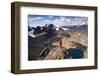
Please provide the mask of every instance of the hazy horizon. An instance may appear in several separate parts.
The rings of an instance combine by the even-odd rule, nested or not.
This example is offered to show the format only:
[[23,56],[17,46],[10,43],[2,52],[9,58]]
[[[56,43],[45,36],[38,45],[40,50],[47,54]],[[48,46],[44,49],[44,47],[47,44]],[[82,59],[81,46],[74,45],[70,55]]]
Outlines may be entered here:
[[28,24],[30,27],[43,26],[46,24],[53,24],[57,27],[66,26],[71,25],[69,26],[77,25],[88,24],[88,17],[72,16],[57,16],[43,15],[28,15]]

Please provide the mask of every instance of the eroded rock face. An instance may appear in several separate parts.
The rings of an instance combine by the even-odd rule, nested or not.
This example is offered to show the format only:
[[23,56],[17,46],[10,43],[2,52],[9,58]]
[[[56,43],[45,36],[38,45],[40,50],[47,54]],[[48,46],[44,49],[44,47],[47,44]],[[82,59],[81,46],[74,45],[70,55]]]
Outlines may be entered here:
[[[32,46],[31,45],[29,54],[30,60],[51,60],[64,59],[68,59],[72,57],[68,56],[70,57],[66,56],[69,54],[65,54],[65,52],[68,53],[67,51],[69,50],[66,50],[72,48],[76,49],[74,50],[75,52],[77,48],[78,50],[79,48],[79,52],[81,50],[83,54],[83,57],[80,58],[87,58],[88,56],[88,42],[87,44],[88,40],[87,29],[79,29],[75,30],[71,30],[63,31],[58,31],[58,35],[53,37],[54,38],[48,38],[44,35],[35,39],[33,39],[33,43],[32,40],[29,42],[32,42]],[[62,46],[60,46],[59,39],[60,36],[62,39]]]
[[56,47],[49,49],[51,50],[48,55],[43,59],[45,60],[49,60],[49,59],[53,60],[58,59],[64,59],[65,57],[65,53],[64,55],[65,48],[61,47],[57,47],[56,45]]
[[[46,49],[40,54],[40,60],[54,60],[67,59],[73,59],[86,58],[85,54],[86,52],[87,47],[82,45],[83,44],[75,43],[72,42],[70,45],[70,48],[68,48],[56,46],[53,45],[53,46]],[[72,45],[71,46],[71,44],[72,44]]]
[[[77,31],[71,31],[70,33],[71,37],[62,36],[62,47],[60,46],[59,39],[53,42],[52,45],[53,47],[48,48],[48,50],[45,50],[45,54],[44,57],[41,58],[44,60],[53,60],[60,59],[64,59],[75,58],[73,59],[78,58],[87,58],[88,53],[87,50],[87,37],[86,33],[81,32]],[[74,55],[81,55],[76,57],[77,56]],[[73,50],[70,50],[71,47]],[[66,54],[66,53],[70,53],[71,54]],[[66,31],[65,33],[67,33]],[[68,55],[70,56],[67,56]]]

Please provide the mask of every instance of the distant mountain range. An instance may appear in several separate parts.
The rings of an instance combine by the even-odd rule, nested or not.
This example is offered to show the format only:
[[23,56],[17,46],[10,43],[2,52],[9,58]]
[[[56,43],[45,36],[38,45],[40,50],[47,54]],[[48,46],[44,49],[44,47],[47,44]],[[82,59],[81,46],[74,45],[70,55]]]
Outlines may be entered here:
[[62,28],[73,29],[84,29],[82,28],[87,29],[88,27],[88,25],[72,25],[74,26],[70,25],[72,26],[68,25],[70,26],[61,26]]
[[[60,28],[62,28],[66,30],[67,28],[67,30],[70,29],[70,30],[75,29],[87,29],[88,27],[88,25],[86,24],[82,25],[69,25],[58,27],[57,28],[55,24],[54,26],[56,27],[56,30]],[[28,26],[28,31],[34,30],[32,29],[35,27],[32,27]]]

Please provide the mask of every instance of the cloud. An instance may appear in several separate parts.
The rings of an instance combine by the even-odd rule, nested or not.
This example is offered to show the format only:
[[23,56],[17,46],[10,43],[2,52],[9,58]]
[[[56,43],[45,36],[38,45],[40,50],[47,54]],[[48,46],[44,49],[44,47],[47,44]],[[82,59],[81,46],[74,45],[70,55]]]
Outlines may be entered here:
[[53,25],[54,23],[57,27],[66,26],[67,26],[69,23],[70,25],[71,19],[64,17],[60,17],[59,19],[55,19],[53,22]]
[[80,26],[83,22],[88,24],[87,21],[88,23],[88,18],[86,17],[76,17],[74,18],[69,18],[69,21],[67,18],[67,25],[79,25]]
[[48,20],[43,20],[39,21],[29,21],[29,26],[33,27],[40,26],[44,26],[45,24],[49,24],[51,22]]
[[30,16],[29,21],[34,21],[43,20],[45,18],[41,17],[31,17]]
[[57,27],[63,26],[67,26],[72,25],[70,26],[77,25],[81,25],[83,23],[87,23],[88,22],[88,18],[86,17],[66,17],[60,16],[62,17],[58,16],[40,16],[38,17],[30,17],[29,20],[29,26],[33,27],[40,26],[44,26],[46,24],[53,24]]

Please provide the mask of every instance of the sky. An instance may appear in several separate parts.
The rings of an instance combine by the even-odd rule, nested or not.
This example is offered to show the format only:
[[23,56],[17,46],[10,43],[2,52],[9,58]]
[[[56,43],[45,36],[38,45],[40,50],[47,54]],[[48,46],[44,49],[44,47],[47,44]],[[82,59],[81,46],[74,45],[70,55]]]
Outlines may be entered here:
[[80,26],[82,24],[88,24],[88,17],[84,17],[74,16],[57,16],[43,15],[28,15],[28,24],[30,27],[43,26],[46,24],[53,24],[57,27],[66,26],[71,26],[76,25]]

